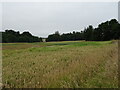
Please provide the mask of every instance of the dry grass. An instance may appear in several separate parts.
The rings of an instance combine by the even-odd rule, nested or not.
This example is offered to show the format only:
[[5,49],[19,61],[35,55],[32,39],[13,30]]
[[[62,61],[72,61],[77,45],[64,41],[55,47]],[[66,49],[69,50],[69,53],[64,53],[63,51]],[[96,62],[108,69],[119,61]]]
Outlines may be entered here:
[[[118,55],[118,48],[117,43],[103,42],[88,42],[84,44],[84,42],[79,42],[78,40],[77,44],[73,42],[54,42],[37,44],[37,45],[41,47],[33,47],[35,45],[31,44],[31,48],[21,49],[14,50],[4,49],[3,52],[3,82],[4,86],[9,88],[10,87],[23,88],[27,87],[28,88],[92,88],[90,87],[95,88],[102,87],[111,88],[118,87],[118,78],[117,74],[118,68]],[[58,43],[61,45],[56,45]]]

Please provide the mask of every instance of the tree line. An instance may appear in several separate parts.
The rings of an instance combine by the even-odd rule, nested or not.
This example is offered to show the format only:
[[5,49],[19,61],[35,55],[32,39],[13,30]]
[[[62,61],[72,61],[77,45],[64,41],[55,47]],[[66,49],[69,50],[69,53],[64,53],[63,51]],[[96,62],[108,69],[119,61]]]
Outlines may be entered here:
[[109,21],[104,22],[100,24],[99,24],[97,28],[93,28],[93,27],[94,26],[90,25],[82,31],[78,32],[73,31],[71,34],[71,32],[69,33],[64,34],[64,32],[61,36],[59,32],[60,31],[57,31],[53,34],[49,35],[47,39],[45,40],[50,41],[72,41],[79,40],[94,41],[105,41],[115,39],[119,39],[120,37],[120,25],[116,19],[112,19]]
[[[46,41],[72,41],[79,40],[94,41],[105,41],[115,39],[119,39],[120,37],[120,25],[116,19],[112,19],[109,21],[104,22],[100,24],[99,24],[97,28],[93,28],[93,27],[94,26],[90,25],[82,31],[78,32],[73,31],[72,33],[70,32],[71,33],[60,34],[59,31],[57,31],[53,34],[49,35],[48,36],[46,39]],[[2,33],[2,42],[5,43],[20,42],[42,42],[42,38],[36,37],[38,36],[34,36],[29,32],[24,32],[20,34],[20,32],[18,31],[10,30],[6,30],[3,32],[0,32],[1,33]]]
[[32,42],[41,42],[42,40],[42,38],[37,37],[32,35],[32,34],[28,32],[23,32],[21,35],[19,31],[15,32],[17,31],[11,30],[5,30],[5,32],[1,32],[2,34],[2,42],[5,43],[19,42],[29,42],[27,43]]

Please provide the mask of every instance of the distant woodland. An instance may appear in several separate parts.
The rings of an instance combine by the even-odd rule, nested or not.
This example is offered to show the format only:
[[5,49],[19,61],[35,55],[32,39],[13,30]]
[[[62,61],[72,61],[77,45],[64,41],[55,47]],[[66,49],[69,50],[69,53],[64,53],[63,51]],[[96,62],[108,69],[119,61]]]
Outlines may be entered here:
[[72,33],[68,33],[60,35],[58,31],[55,32],[55,33],[48,36],[47,41],[70,41],[79,40],[94,41],[105,41],[115,39],[119,39],[120,37],[120,25],[116,19],[112,19],[112,20],[104,22],[104,23],[99,24],[97,28],[93,28],[93,27],[94,26],[90,25],[82,31],[81,32],[77,32],[73,31]]
[[[72,41],[80,40],[93,41],[106,41],[110,40],[115,39],[115,40],[120,38],[120,25],[116,19],[112,19],[112,20],[104,22],[100,24],[99,24],[97,28],[93,28],[93,27],[94,26],[90,25],[82,31],[78,32],[73,31],[71,34],[71,32],[69,33],[63,34],[65,33],[61,34],[58,32],[60,31],[56,31],[54,34],[48,35],[48,37],[46,39],[46,41]],[[37,37],[32,35],[32,34],[28,32],[23,32],[21,35],[19,31],[15,32],[17,31],[11,30],[5,30],[5,32],[1,32],[2,34],[2,42],[5,43],[20,42],[42,42],[42,38]]]
[[21,35],[19,31],[15,32],[17,31],[11,30],[5,30],[5,32],[2,32],[2,42],[5,43],[19,42],[41,42],[42,40],[42,38],[37,37],[32,35],[32,34],[28,32],[23,32]]

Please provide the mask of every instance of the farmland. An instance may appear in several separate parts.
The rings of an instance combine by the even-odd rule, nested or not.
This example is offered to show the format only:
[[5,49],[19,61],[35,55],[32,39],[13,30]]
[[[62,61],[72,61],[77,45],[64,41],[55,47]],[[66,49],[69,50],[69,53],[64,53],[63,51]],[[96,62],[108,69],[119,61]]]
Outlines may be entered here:
[[3,86],[9,88],[61,88],[105,88],[114,88],[118,87],[118,63],[118,46],[117,41],[100,41],[96,42],[88,41],[65,41],[61,42],[50,42],[30,43],[3,43],[2,46],[2,56],[3,60],[2,64],[3,68],[3,77],[2,75],[3,82]]

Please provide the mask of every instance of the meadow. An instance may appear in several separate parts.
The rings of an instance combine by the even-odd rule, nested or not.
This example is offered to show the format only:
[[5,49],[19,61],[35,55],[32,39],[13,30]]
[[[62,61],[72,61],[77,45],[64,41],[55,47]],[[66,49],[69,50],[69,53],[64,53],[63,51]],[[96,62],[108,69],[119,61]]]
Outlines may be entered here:
[[118,45],[117,41],[100,41],[96,42],[92,41],[64,41],[62,42],[50,42],[30,43],[3,43],[2,46],[2,63],[3,69],[2,67],[3,72],[2,74],[3,86],[7,88],[117,88],[118,86]]

